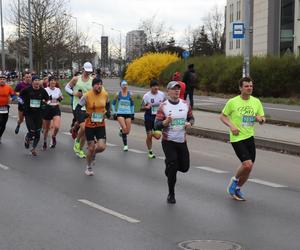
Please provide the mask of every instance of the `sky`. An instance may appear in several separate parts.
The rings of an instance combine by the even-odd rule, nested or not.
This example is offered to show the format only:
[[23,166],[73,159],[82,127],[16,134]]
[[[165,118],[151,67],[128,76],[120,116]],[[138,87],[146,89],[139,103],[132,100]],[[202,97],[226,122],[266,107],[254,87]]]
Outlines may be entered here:
[[[78,24],[78,31],[88,34],[90,43],[96,48],[100,46],[98,42],[101,34],[101,26],[93,23],[96,22],[103,25],[105,34],[109,36],[114,44],[119,44],[120,33],[111,29],[116,29],[121,31],[122,43],[124,47],[126,32],[137,29],[140,23],[145,20],[155,16],[155,23],[163,22],[166,27],[171,27],[174,32],[175,39],[179,44],[183,42],[184,32],[188,27],[195,28],[203,24],[205,18],[210,11],[216,6],[221,10],[223,10],[227,0],[105,0],[67,0],[67,11],[73,16],[77,18]],[[12,0],[2,0],[3,4],[5,32],[6,38],[12,31],[13,27],[11,27],[6,19],[7,11],[9,11],[9,2]],[[73,23],[75,28],[75,19],[72,18]]]

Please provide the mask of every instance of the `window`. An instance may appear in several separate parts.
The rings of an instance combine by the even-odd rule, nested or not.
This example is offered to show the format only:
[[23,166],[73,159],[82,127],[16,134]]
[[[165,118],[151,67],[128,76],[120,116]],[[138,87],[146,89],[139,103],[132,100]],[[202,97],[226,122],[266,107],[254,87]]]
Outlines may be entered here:
[[234,12],[234,5],[232,4],[230,4],[229,9],[229,22],[232,23],[233,22]]
[[236,19],[239,20],[241,19],[241,1],[239,1],[241,0],[237,1],[237,11],[236,14],[237,12]]
[[238,39],[236,41],[236,49],[240,49],[240,41],[242,40]]

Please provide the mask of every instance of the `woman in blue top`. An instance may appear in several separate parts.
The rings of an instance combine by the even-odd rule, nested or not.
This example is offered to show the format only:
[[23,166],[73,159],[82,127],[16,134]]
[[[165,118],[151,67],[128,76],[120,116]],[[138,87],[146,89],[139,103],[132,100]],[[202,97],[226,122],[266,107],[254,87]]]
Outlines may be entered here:
[[[122,80],[120,84],[121,88],[121,92],[120,90],[114,97],[114,99],[112,103],[112,110],[114,115],[114,119],[117,119],[120,125],[120,132],[119,134],[122,138],[124,146],[123,150],[128,152],[127,137],[127,136],[130,132],[131,126],[131,122],[134,118],[134,98],[132,94],[128,89],[128,85],[126,81]],[[117,108],[116,110],[116,106],[117,104]]]

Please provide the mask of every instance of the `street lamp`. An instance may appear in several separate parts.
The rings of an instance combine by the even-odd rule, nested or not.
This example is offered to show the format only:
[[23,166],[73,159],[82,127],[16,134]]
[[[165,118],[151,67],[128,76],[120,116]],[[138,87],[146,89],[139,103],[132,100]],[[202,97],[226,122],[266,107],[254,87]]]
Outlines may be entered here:
[[120,41],[118,42],[120,42],[119,55],[120,56],[119,61],[119,74],[121,77],[121,72],[122,56],[122,38],[121,34],[122,34],[121,30],[116,29],[112,28],[110,29],[118,32],[119,32],[120,37],[119,38]]
[[31,72],[33,69],[33,63],[32,46],[32,38],[31,21],[31,5],[30,1],[32,0],[28,0],[28,11],[29,27],[29,67]]
[[1,16],[1,30],[2,46],[2,74],[5,70],[5,57],[4,42],[4,36],[3,21],[2,5],[2,0],[0,0],[0,10],[1,14],[0,12]]
[[[75,19],[75,26],[76,42],[76,49],[77,59],[78,57],[78,46],[79,48],[78,39],[78,28],[77,17],[71,15],[66,13],[64,13],[64,15],[72,18]],[[78,66],[78,70],[79,68],[79,59],[77,62]]]

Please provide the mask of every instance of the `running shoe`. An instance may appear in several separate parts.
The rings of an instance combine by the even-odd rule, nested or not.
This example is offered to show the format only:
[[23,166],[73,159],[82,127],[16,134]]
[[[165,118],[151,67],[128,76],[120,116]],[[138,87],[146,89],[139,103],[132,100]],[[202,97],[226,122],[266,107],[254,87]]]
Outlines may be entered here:
[[31,148],[31,153],[33,156],[37,156],[37,153],[34,147],[32,150]]
[[238,188],[235,190],[235,194],[233,196],[236,200],[241,201],[246,201],[246,200],[243,193],[241,192],[240,188]]
[[24,140],[24,145],[26,149],[28,149],[30,145],[30,141],[28,137],[27,136],[26,134]]
[[18,124],[15,129],[15,134],[18,134],[19,133],[20,125]]
[[238,183],[238,179],[237,181],[234,177],[232,177],[228,186],[227,189],[228,194],[229,194],[233,197],[234,197]]
[[84,151],[83,150],[79,150],[76,154],[79,158],[86,158],[86,155]]
[[80,143],[79,141],[78,143],[76,139],[74,143],[73,149],[76,154],[79,153],[80,149]]
[[123,150],[123,151],[127,152],[128,150],[128,145],[124,145]]
[[94,173],[91,167],[89,166],[87,166],[85,172],[86,175],[89,176],[94,176]]
[[45,150],[47,149],[47,142],[44,142],[43,145],[42,149],[43,147],[43,150]]
[[52,142],[51,140],[50,148],[55,148],[56,144],[56,137],[54,136],[52,136]]
[[148,158],[151,159],[155,159],[156,158],[155,153],[154,155],[152,151],[151,151],[149,152],[148,153]]
[[175,195],[173,194],[169,194],[167,198],[167,203],[171,204],[175,204],[176,202]]

